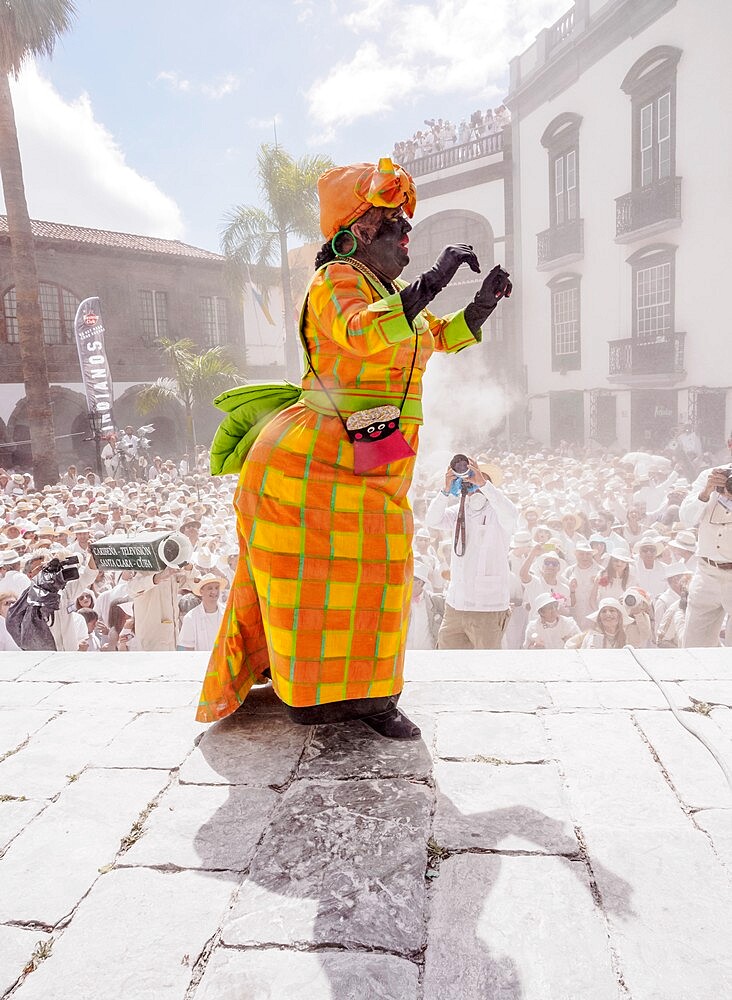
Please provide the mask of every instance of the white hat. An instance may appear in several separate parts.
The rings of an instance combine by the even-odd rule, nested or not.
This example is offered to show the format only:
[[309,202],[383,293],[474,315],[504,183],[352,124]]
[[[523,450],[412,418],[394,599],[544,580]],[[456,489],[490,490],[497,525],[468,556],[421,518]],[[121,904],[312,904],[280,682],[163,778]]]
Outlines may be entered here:
[[633,561],[633,556],[626,548],[616,547],[609,551],[608,558],[612,558],[631,564]]
[[545,592],[537,596],[534,601],[534,610],[538,613],[543,608],[553,603],[558,604],[559,603],[558,598],[551,593]]
[[668,542],[668,546],[692,553],[696,551],[697,542],[693,531],[679,531],[675,537]]
[[646,532],[635,544],[632,551],[639,553],[641,547],[654,545],[656,552],[656,556],[660,556],[665,549],[667,544],[666,540],[656,533],[650,532]]
[[516,548],[531,545],[532,541],[532,536],[530,530],[519,530],[514,533],[510,544],[511,548]]
[[687,564],[682,561],[669,564],[664,570],[664,576],[667,580],[672,577],[684,575],[692,575],[692,571]]
[[627,613],[618,599],[611,597],[605,597],[599,603],[598,610],[595,612],[586,616],[590,621],[597,622],[600,613],[603,609],[608,607],[613,608],[619,612],[624,625],[628,625],[632,624],[633,620]]
[[415,579],[418,579],[425,583],[429,582],[429,572],[428,568],[423,561],[415,558],[413,573]]

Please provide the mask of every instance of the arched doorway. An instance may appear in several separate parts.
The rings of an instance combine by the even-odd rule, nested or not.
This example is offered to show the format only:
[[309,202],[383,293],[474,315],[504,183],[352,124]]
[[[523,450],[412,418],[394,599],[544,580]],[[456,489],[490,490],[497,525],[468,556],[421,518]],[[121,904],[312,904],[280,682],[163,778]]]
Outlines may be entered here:
[[185,450],[185,420],[183,407],[172,400],[160,405],[152,413],[141,415],[137,407],[137,398],[144,385],[129,387],[114,403],[114,417],[116,426],[121,429],[128,424],[132,425],[136,430],[141,426],[152,424],[155,428],[151,436],[151,455],[160,455],[163,459],[180,457]]
[[[50,389],[54,426],[56,437],[56,451],[60,469],[71,463],[78,464],[80,454],[77,450],[83,437],[89,434],[86,398],[80,393],[62,386],[52,385]],[[31,444],[25,443],[31,438],[27,413],[27,398],[23,397],[17,403],[9,419],[7,427],[7,440],[20,443],[12,451],[12,465],[18,468],[30,469],[32,464]],[[91,460],[86,463],[93,465],[94,450],[92,445]],[[2,449],[4,453],[11,449]]]

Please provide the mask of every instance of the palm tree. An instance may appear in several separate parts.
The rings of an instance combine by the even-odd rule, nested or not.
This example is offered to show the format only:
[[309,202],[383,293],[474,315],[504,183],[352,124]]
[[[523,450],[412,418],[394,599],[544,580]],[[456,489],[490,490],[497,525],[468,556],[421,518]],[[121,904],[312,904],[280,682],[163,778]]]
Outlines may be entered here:
[[200,353],[198,346],[191,339],[172,340],[160,337],[156,343],[173,372],[172,377],[162,377],[144,387],[138,394],[136,404],[139,414],[148,415],[158,406],[172,401],[181,405],[185,412],[185,424],[186,446],[189,455],[195,455],[196,441],[194,410],[200,406],[210,404],[211,400],[222,391],[243,378],[237,367],[227,356],[224,347],[217,346]]
[[285,365],[288,378],[299,382],[302,354],[295,322],[290,271],[287,252],[289,235],[308,241],[319,239],[318,208],[316,184],[319,175],[333,166],[333,162],[325,156],[309,156],[296,160],[278,145],[263,144],[259,150],[257,160],[260,189],[265,205],[264,209],[243,205],[237,206],[225,216],[221,242],[223,252],[237,271],[242,282],[248,281],[252,272],[262,283],[267,268],[279,265],[283,302],[285,333]]
[[27,206],[13,104],[9,84],[9,74],[17,79],[25,59],[39,55],[51,55],[58,37],[68,29],[75,14],[75,7],[71,0],[4,0],[0,5],[0,169],[8,222],[12,266],[16,292],[18,331],[26,394],[35,485],[37,489],[58,481],[58,463],[56,455],[53,416],[44,341],[35,248]]

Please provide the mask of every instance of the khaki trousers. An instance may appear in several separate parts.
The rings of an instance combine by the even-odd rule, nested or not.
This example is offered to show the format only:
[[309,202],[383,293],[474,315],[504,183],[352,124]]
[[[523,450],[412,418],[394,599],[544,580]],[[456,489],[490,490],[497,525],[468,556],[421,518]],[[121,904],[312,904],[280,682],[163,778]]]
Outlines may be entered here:
[[720,645],[720,630],[726,614],[732,615],[732,570],[713,567],[700,558],[690,585],[684,639],[684,648],[703,647],[715,647]]
[[511,614],[509,609],[502,611],[458,611],[446,603],[444,616],[438,634],[437,649],[499,649]]

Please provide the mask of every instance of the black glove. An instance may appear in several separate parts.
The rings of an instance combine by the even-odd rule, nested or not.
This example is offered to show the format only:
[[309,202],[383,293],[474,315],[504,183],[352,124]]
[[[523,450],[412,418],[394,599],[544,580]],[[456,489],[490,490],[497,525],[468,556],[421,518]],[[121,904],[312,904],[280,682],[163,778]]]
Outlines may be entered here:
[[496,265],[488,274],[472,302],[467,305],[464,311],[465,320],[472,333],[476,333],[494,310],[501,298],[509,298],[512,290],[512,284],[509,279],[509,273],[503,269],[500,265]]
[[472,245],[450,245],[442,251],[433,267],[400,292],[405,317],[409,323],[449,284],[461,264],[467,263],[474,272],[480,273],[480,267]]

